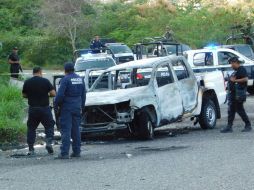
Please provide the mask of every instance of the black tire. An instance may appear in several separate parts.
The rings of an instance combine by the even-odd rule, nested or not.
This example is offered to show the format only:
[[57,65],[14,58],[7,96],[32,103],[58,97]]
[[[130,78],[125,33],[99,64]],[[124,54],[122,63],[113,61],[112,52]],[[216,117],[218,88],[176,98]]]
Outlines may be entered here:
[[247,89],[247,91],[250,95],[254,95],[254,86],[249,86]]
[[216,107],[214,103],[211,99],[204,99],[202,105],[201,113],[199,117],[199,123],[202,129],[214,129],[216,125],[217,119],[217,115],[218,115]]
[[153,124],[150,118],[150,117],[146,111],[141,111],[136,115],[135,130],[136,131],[137,131],[138,138],[140,138],[142,140],[152,140],[154,137],[154,129]]

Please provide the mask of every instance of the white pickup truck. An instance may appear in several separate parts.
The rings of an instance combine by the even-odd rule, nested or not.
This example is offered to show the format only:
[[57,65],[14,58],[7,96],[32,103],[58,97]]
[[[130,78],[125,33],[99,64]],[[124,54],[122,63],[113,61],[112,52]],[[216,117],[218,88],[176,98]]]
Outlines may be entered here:
[[191,50],[184,52],[185,55],[194,72],[197,73],[202,72],[211,72],[217,70],[223,71],[224,77],[227,81],[228,76],[230,76],[233,71],[231,67],[228,63],[228,59],[232,57],[237,57],[241,60],[243,61],[243,65],[246,69],[248,74],[248,87],[247,89],[250,94],[254,94],[254,61],[246,57],[238,52],[231,49],[214,47],[212,48],[208,48],[195,50]]
[[221,117],[220,109],[220,105],[225,102],[226,96],[222,72],[216,71],[212,73],[200,74],[197,79],[186,59],[182,56],[171,55],[171,56],[139,60],[126,63],[109,68],[97,79],[87,94],[87,97],[84,116],[84,121],[81,126],[81,132],[86,133],[111,132],[125,129],[143,139],[152,139],[154,134],[154,129],[163,125],[178,121],[182,118],[189,117],[196,120],[203,129],[213,129],[216,125],[216,120]]

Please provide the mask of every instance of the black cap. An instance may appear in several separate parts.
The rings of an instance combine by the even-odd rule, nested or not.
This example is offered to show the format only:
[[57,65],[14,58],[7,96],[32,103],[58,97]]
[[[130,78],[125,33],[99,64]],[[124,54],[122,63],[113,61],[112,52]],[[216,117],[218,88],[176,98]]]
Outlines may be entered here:
[[72,63],[65,63],[64,68],[65,71],[68,72],[74,72],[74,64]]
[[232,62],[242,63],[241,59],[240,61],[238,57],[231,57],[230,59],[229,57],[229,61],[228,59],[229,64],[234,63]]
[[13,47],[13,50],[18,50],[18,47]]

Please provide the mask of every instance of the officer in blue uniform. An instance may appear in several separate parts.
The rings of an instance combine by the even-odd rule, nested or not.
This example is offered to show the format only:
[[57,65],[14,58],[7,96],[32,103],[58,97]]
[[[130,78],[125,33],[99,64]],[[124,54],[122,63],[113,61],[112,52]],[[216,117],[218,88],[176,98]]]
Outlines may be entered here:
[[99,36],[95,36],[95,39],[91,42],[90,47],[93,51],[93,53],[100,53],[100,49],[103,48],[103,45],[100,40]]
[[61,80],[59,89],[56,97],[54,103],[54,107],[61,109],[60,114],[60,122],[61,130],[62,144],[60,148],[61,152],[57,158],[62,159],[69,159],[69,151],[72,138],[72,148],[73,152],[70,157],[80,157],[81,147],[81,142],[80,129],[79,129],[81,121],[81,114],[82,110],[84,110],[86,94],[84,81],[81,77],[74,73],[74,66],[71,62],[64,65],[65,73],[65,77]]

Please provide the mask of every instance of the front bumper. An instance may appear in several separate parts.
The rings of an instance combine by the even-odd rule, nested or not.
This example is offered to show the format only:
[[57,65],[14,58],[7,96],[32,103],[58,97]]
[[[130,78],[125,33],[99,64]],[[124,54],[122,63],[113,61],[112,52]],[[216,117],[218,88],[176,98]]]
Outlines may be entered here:
[[106,124],[99,124],[87,125],[87,126],[83,124],[82,126],[81,124],[80,131],[82,133],[99,133],[114,132],[126,129],[128,129],[128,125],[126,124],[110,123]]
[[[129,124],[133,121],[134,117],[134,109],[129,108],[129,101],[125,102],[122,102],[118,104],[98,106],[94,106],[86,107],[86,111],[81,123],[81,127],[80,129],[81,133],[96,133],[113,132],[122,130],[127,129],[129,129]],[[118,111],[118,110],[122,110],[123,111]]]

